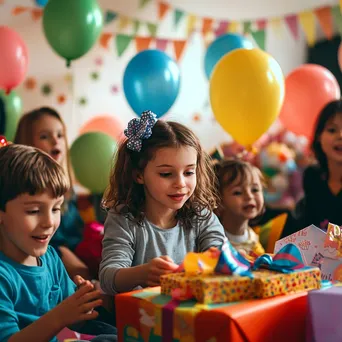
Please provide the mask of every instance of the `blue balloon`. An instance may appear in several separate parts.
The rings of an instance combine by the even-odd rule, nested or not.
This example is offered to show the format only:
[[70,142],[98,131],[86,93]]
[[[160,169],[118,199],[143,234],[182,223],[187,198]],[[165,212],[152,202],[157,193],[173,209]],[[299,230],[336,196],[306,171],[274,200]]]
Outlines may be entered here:
[[220,59],[225,55],[233,50],[241,48],[250,49],[254,48],[253,43],[245,37],[241,35],[229,33],[221,36],[214,41],[208,46],[205,57],[204,62],[204,66],[206,75],[208,79],[210,79],[211,74],[215,66]]
[[159,118],[167,112],[174,103],[178,95],[180,87],[180,71],[176,62],[163,52],[159,50],[144,50],[133,57],[128,64],[124,73],[123,82],[123,87],[126,98],[129,104],[135,113],[139,115],[146,110],[152,110]]
[[43,7],[47,4],[49,0],[35,0],[37,5],[41,7]]

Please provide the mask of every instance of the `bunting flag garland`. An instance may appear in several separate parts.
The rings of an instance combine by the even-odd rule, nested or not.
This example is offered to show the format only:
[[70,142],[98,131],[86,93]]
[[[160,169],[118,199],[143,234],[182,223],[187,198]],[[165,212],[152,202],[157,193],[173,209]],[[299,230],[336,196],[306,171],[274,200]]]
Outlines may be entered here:
[[315,42],[316,35],[315,18],[314,13],[312,12],[303,12],[299,14],[299,21],[303,29],[306,36],[307,40],[309,46],[313,46]]
[[323,8],[316,9],[315,12],[317,18],[322,30],[327,38],[328,39],[332,39],[333,33],[333,25],[331,9],[328,7],[321,7]]
[[159,2],[158,7],[158,16],[159,20],[162,20],[166,14],[170,7],[171,6],[167,3],[163,2]]

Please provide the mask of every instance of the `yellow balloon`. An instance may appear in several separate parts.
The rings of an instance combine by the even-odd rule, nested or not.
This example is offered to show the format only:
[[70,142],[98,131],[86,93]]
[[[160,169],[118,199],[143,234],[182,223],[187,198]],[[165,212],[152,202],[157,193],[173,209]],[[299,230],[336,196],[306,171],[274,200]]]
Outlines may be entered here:
[[276,119],[279,114],[284,98],[284,77],[281,68],[274,58],[265,52],[259,49],[237,49],[223,57],[217,64],[210,80],[210,99],[213,112],[218,123],[240,144],[246,146],[250,146],[264,134]]

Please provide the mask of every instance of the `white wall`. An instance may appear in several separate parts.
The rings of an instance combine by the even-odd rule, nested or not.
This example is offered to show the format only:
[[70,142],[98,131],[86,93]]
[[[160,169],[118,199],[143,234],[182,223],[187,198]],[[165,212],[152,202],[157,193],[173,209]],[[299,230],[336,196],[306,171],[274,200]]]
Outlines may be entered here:
[[[22,97],[25,111],[44,105],[54,106],[63,115],[68,127],[70,139],[74,139],[83,123],[95,115],[104,114],[116,115],[125,123],[135,115],[127,103],[122,90],[122,78],[126,65],[136,53],[133,41],[122,57],[118,58],[112,41],[108,51],[97,44],[84,58],[72,63],[72,68],[66,69],[64,61],[51,50],[43,35],[41,21],[33,21],[28,12],[12,17],[11,11],[15,5],[33,6],[34,0],[7,0],[0,8],[0,25],[7,25],[20,33],[29,48],[30,60],[28,76],[36,78],[37,84],[35,90],[27,90],[23,84],[18,90]],[[182,75],[181,90],[176,102],[167,115],[167,118],[178,120],[190,126],[199,136],[207,151],[224,140],[229,139],[228,135],[214,122],[208,101],[208,83],[203,72],[203,62],[205,47],[200,33],[191,36],[179,65]],[[200,16],[210,16],[222,19],[235,20],[276,17],[328,4],[337,4],[337,0],[233,0],[172,0],[172,6]],[[279,62],[285,75],[293,69],[305,61],[306,43],[302,30],[296,42],[283,24],[279,32],[268,29],[266,46],[268,51]],[[98,0],[103,10],[113,10],[133,18],[157,22],[156,2],[153,0],[142,10],[138,8],[138,0]],[[168,14],[159,27],[158,36],[170,38],[181,38],[185,36],[185,23],[176,31],[172,30],[172,16]],[[49,96],[42,96],[40,88],[45,83],[51,84],[53,91]],[[107,32],[116,32],[117,24],[113,23],[103,29]],[[96,82],[90,78],[91,72],[98,72],[99,78]],[[62,104],[57,102],[58,95],[65,95],[66,101]],[[110,90],[113,85],[118,86],[120,92],[113,94]],[[197,123],[193,119],[194,113],[199,113],[201,120]],[[87,105],[80,105],[79,100],[83,97],[87,99]],[[102,66],[96,65],[95,60],[99,58],[103,60]],[[65,80],[68,74],[72,76],[73,82]],[[172,49],[166,51],[172,56]],[[142,28],[141,35],[145,33]]]

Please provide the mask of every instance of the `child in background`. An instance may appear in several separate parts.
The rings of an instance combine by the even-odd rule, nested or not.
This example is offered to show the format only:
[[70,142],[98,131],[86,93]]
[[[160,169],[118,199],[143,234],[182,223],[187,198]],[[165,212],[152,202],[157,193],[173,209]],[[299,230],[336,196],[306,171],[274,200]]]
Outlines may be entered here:
[[140,118],[131,120],[125,132],[127,139],[121,143],[110,179],[110,185],[104,197],[104,205],[110,210],[106,220],[102,259],[99,276],[102,289],[109,294],[129,291],[138,286],[154,286],[160,284],[160,276],[176,270],[188,252],[202,252],[212,247],[220,247],[225,239],[223,229],[213,211],[216,205],[216,200],[213,184],[214,175],[208,156],[202,149],[198,139],[191,130],[178,123],[156,120],[156,116],[150,111],[145,111]]
[[326,230],[328,222],[342,226],[342,126],[342,101],[338,100],[328,103],[320,114],[316,122],[313,134],[313,141],[311,146],[318,163],[317,165],[310,166],[304,171],[303,178],[304,198],[297,204],[296,213],[298,219],[297,228],[298,230],[312,224]]
[[75,292],[76,286],[70,279],[60,259],[53,248],[47,245],[59,226],[64,195],[69,189],[69,181],[64,172],[62,167],[47,154],[33,147],[13,144],[0,148],[0,307],[0,341],[18,342],[25,341],[45,342],[50,341],[57,341],[56,336],[65,326],[80,332],[96,334],[99,329],[104,332],[109,332],[113,335],[99,336],[92,341],[116,341],[116,329],[101,322],[92,321],[99,315],[93,309],[101,305],[100,292],[94,290],[94,286],[79,276],[75,278],[79,289]]
[[[43,107],[32,111],[22,116],[19,122],[15,138],[14,143],[27,145],[36,147],[47,153],[63,167],[69,179],[70,184],[72,185],[72,177],[68,152],[68,147],[65,124],[59,114],[53,109],[47,107]],[[86,264],[74,253],[77,246],[81,241],[84,227],[84,223],[77,208],[75,195],[71,189],[66,195],[66,199],[63,207],[61,223],[58,230],[51,240],[51,245],[56,249],[62,260],[71,278],[78,274],[89,281],[92,277]]]
[[224,228],[226,235],[231,243],[238,251],[247,256],[256,257],[265,253],[258,236],[249,225],[249,221],[253,220],[263,213],[264,208],[263,187],[263,178],[260,170],[249,163],[238,159],[219,161],[215,166],[218,183],[218,189],[221,199],[219,206],[216,212]]

